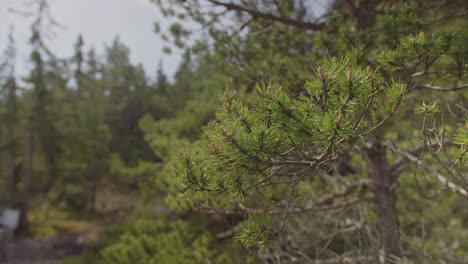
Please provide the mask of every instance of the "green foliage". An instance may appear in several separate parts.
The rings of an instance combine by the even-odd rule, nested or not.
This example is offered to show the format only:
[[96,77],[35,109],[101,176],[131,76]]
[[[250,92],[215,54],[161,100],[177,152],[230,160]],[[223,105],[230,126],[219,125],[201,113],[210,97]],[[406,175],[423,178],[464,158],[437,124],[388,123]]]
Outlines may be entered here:
[[424,105],[415,107],[415,112],[416,114],[433,115],[436,113],[440,112],[439,108],[437,103],[433,102],[427,103],[423,102],[423,104]]
[[136,224],[134,228],[129,232],[124,234],[120,242],[104,250],[103,254],[107,263],[159,263],[163,262],[174,263],[204,263],[208,262],[221,263],[249,263],[246,258],[235,254],[235,249],[230,249],[233,251],[221,251],[222,246],[215,248],[212,247],[214,237],[208,233],[194,230],[203,230],[203,225],[198,227],[196,222],[190,222],[176,221],[172,222],[148,220],[142,220]]
[[[130,63],[130,50],[117,39],[106,50],[102,61],[94,50],[84,51],[84,39],[78,38],[73,57],[66,61],[52,57],[41,41],[41,32],[34,27],[32,41],[35,47],[31,57],[32,70],[26,81],[32,88],[20,87],[17,110],[13,119],[4,97],[0,96],[0,117],[15,127],[14,145],[1,132],[0,151],[14,149],[15,181],[14,192],[29,190],[23,167],[30,168],[34,183],[31,189],[34,199],[47,197],[47,205],[68,208],[80,213],[94,210],[99,191],[124,191],[129,204],[140,206],[122,227],[102,233],[103,258],[108,263],[265,263],[353,262],[377,262],[376,258],[396,256],[409,263],[466,261],[466,189],[466,159],[468,132],[466,111],[468,50],[466,14],[458,12],[464,1],[336,1],[323,17],[315,19],[308,1],[252,1],[156,0],[163,14],[173,19],[166,30],[157,22],[153,29],[174,45],[164,50],[183,49],[182,60],[172,82],[165,74],[161,61],[154,80],[150,80],[142,67]],[[84,256],[80,261],[94,261],[95,256]],[[245,252],[240,246],[254,250]]]
[[[354,244],[361,244],[361,230],[340,236],[317,234],[317,238],[299,243],[301,235],[288,228],[290,222],[305,224],[307,216],[292,216],[292,212],[300,214],[312,204],[319,205],[361,197],[368,193],[377,196],[375,170],[385,166],[379,174],[392,173],[393,188],[402,189],[398,196],[398,204],[409,204],[410,209],[400,209],[399,226],[408,236],[402,236],[402,245],[409,248],[419,234],[421,215],[412,218],[408,212],[429,206],[424,191],[437,192],[447,180],[454,184],[445,189],[462,195],[466,176],[460,162],[465,155],[464,126],[460,127],[460,116],[465,116],[466,80],[466,21],[449,16],[460,2],[440,3],[421,1],[386,3],[375,1],[365,1],[358,4],[337,1],[335,10],[327,13],[324,29],[308,30],[307,9],[302,1],[274,2],[210,3],[233,13],[223,18],[240,27],[221,26],[217,12],[204,12],[199,0],[177,5],[211,37],[215,61],[238,92],[227,91],[214,120],[206,126],[199,140],[182,140],[171,153],[158,177],[171,190],[166,202],[177,211],[194,211],[211,214],[241,215],[247,219],[238,224],[241,230],[237,240],[249,247],[258,245],[270,254],[268,242],[282,243],[278,255],[285,252],[294,256],[301,247],[312,260],[317,248],[333,249],[335,254],[366,254]],[[361,204],[362,213],[346,207],[345,217],[365,219],[367,223],[379,224],[385,220],[370,206]],[[423,187],[414,187],[407,175],[413,163],[420,165],[432,176]],[[326,220],[318,221],[303,232],[315,235],[326,222],[340,226],[339,220],[324,212],[317,215]],[[446,209],[459,204],[463,198],[454,195],[429,205]],[[454,216],[452,225],[462,234],[465,230],[458,223],[467,217],[456,209],[444,213]],[[372,163],[376,142],[383,146],[384,162],[376,168]],[[157,1],[164,12],[176,12],[177,1]],[[360,194],[352,195],[356,189],[348,190],[351,184],[369,180],[373,183],[359,190]],[[154,138],[164,133],[160,127],[145,125]],[[441,238],[438,230],[423,238],[431,244]],[[201,53],[211,46],[199,41],[193,48]],[[440,223],[449,223],[431,215],[430,226],[435,228]],[[369,237],[369,255],[380,244]],[[455,232],[442,239],[461,241]],[[259,222],[271,219],[266,229],[259,228]],[[282,18],[290,18],[305,24],[292,24]],[[443,254],[431,245],[429,254]],[[349,172],[341,174],[341,166],[348,166]],[[159,144],[153,144],[155,149],[170,149]],[[464,247],[459,247],[455,257],[460,257]],[[176,116],[171,122],[183,121]],[[346,175],[346,179],[333,179]],[[437,92],[446,92],[441,97]]]
[[272,85],[260,89],[260,93],[249,108],[230,96],[224,101],[224,106],[218,114],[216,122],[212,122],[207,128],[202,141],[196,147],[192,145],[181,161],[180,169],[174,173],[181,183],[181,192],[192,191],[227,192],[242,196],[246,195],[253,185],[259,184],[267,177],[269,169],[273,164],[281,162],[283,154],[292,149],[303,152],[313,146],[315,161],[310,162],[311,166],[319,162],[326,162],[345,150],[352,144],[359,141],[376,128],[386,119],[394,113],[405,91],[403,87],[395,83],[384,84],[378,72],[358,68],[348,59],[338,60],[328,59],[318,66],[314,77],[307,83],[302,95],[297,99],[290,97],[280,86]]
[[461,124],[458,128],[455,135],[454,136],[455,143],[459,145],[460,146],[456,154],[454,155],[457,157],[454,163],[454,164],[459,166],[463,164],[464,166],[466,166],[461,168],[465,168],[468,163],[467,155],[468,149],[468,119],[465,118],[464,124]]
[[274,238],[275,232],[273,229],[273,224],[271,216],[257,216],[253,215],[247,220],[242,223],[240,227],[242,231],[235,239],[239,241],[244,247],[249,248],[260,244],[260,252],[264,249],[264,245],[270,241]]
[[468,130],[467,121],[465,121],[465,124],[464,124],[457,129],[457,133],[454,137],[454,140],[455,138],[457,144],[464,145],[468,145]]

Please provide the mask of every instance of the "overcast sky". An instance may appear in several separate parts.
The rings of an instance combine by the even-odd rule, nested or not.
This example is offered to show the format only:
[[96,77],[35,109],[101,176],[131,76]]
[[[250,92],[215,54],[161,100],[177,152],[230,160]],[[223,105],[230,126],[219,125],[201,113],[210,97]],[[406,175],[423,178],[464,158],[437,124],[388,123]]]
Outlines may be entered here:
[[[162,53],[163,42],[158,35],[154,33],[154,22],[161,18],[158,8],[148,0],[50,0],[52,16],[66,28],[56,30],[56,36],[47,42],[50,50],[60,57],[69,57],[73,52],[73,46],[77,38],[78,34],[82,34],[88,47],[93,46],[100,52],[118,35],[121,41],[130,48],[132,63],[143,63],[148,75],[153,76],[161,58],[164,63],[164,69],[167,74],[172,75],[179,62],[179,54],[169,55]],[[30,50],[27,43],[30,36],[30,19],[25,19],[7,10],[10,8],[29,9],[23,5],[28,0],[0,0],[0,50],[3,51],[6,46],[10,24],[14,26],[15,38],[18,48],[17,68],[21,75],[27,72],[29,54]]]
[[[162,52],[162,46],[166,44],[153,30],[155,21],[159,20],[162,29],[170,23],[161,16],[157,7],[148,0],[48,0],[51,6],[52,15],[65,29],[55,29],[56,36],[46,42],[49,48],[57,57],[68,58],[73,54],[73,47],[78,35],[82,33],[87,47],[94,46],[101,55],[105,45],[110,45],[117,34],[121,41],[130,48],[132,63],[142,63],[149,76],[154,76],[160,60],[162,59],[164,70],[171,77],[176,69],[180,60],[180,52],[169,55]],[[32,6],[24,3],[30,3],[34,0],[0,0],[0,52],[6,47],[10,25],[14,26],[15,38],[18,49],[17,64],[17,70],[21,76],[28,72],[30,50],[28,42],[31,33],[30,29],[31,19],[27,19],[9,11],[9,8],[31,11],[36,11]],[[318,16],[324,13],[327,0],[314,0],[310,2],[312,11]]]

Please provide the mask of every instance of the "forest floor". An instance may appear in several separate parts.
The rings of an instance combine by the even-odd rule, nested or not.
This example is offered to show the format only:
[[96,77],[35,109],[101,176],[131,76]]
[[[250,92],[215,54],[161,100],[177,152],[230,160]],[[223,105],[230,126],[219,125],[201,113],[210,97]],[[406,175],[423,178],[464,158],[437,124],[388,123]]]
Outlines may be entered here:
[[96,243],[99,243],[100,238],[102,232],[123,223],[128,215],[138,206],[133,199],[129,199],[128,196],[121,195],[117,195],[108,191],[104,191],[99,195],[99,199],[96,202],[95,213],[91,216],[87,216],[80,219],[66,214],[56,208],[43,208],[37,207],[31,218],[31,234],[0,244],[0,263],[11,264],[55,264],[62,263],[63,258],[70,259],[91,254],[99,254],[96,250]]
[[72,256],[81,255],[85,253],[89,246],[86,244],[84,239],[76,235],[60,235],[56,237],[32,239],[26,239],[18,240],[7,243],[0,251],[0,257],[2,263],[11,264],[56,263],[62,258]]

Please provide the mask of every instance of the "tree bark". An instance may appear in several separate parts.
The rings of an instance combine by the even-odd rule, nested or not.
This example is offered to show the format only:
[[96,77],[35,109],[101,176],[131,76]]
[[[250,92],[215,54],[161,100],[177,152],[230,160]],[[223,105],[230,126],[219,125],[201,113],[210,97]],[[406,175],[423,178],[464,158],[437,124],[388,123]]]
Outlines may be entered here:
[[25,175],[23,185],[23,192],[21,206],[21,212],[20,216],[19,229],[24,232],[27,232],[29,228],[29,221],[28,217],[29,209],[29,205],[31,186],[33,175],[33,164],[35,149],[35,140],[34,136],[37,128],[38,115],[40,115],[39,108],[39,101],[40,95],[37,87],[35,87],[32,96],[32,100],[33,110],[31,114],[30,125],[27,144],[27,155],[26,162]]
[[7,84],[8,90],[7,105],[6,140],[7,147],[4,154],[4,160],[5,182],[5,196],[6,206],[10,208],[13,207],[14,201],[15,187],[14,180],[15,150],[14,129],[14,125],[16,113],[16,84],[14,78],[10,78]]
[[[29,225],[28,213],[29,209],[30,191],[33,174],[32,170],[34,154],[35,151],[34,132],[33,126],[31,126],[31,130],[28,136],[28,151],[27,155],[26,168],[24,180],[24,185],[21,210],[19,227],[23,232],[27,232]],[[31,122],[35,122],[34,120]]]
[[397,185],[395,176],[392,176],[390,168],[386,158],[386,148],[376,139],[367,150],[366,154],[369,167],[369,175],[371,179],[373,188],[377,219],[377,229],[379,237],[378,248],[381,263],[395,263],[390,260],[395,260],[401,257],[401,253],[399,237],[398,222],[398,215],[396,207],[397,197],[395,190]]
[[90,206],[90,213],[93,214],[95,213],[96,206],[97,190],[97,179],[96,175],[93,175],[91,195]]

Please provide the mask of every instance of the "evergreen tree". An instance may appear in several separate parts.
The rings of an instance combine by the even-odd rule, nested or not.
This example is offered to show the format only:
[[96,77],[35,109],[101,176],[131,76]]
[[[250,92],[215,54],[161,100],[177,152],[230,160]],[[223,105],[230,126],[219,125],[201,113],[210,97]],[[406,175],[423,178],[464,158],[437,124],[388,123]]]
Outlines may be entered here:
[[[30,73],[23,81],[16,83],[14,68],[15,48],[11,39],[0,68],[0,150],[4,156],[1,181],[6,205],[14,208],[19,201],[22,210],[21,227],[27,228],[29,219],[35,224],[42,205],[68,217],[79,218],[86,210],[97,217],[90,221],[100,222],[103,218],[125,223],[112,232],[124,232],[119,241],[104,231],[103,256],[108,263],[326,263],[467,263],[468,248],[465,242],[468,235],[466,201],[468,195],[466,154],[468,142],[467,90],[468,41],[466,11],[462,1],[333,1],[324,14],[316,13],[317,5],[307,0],[272,1],[268,0],[156,0],[164,15],[176,22],[162,36],[182,51],[182,60],[172,82],[166,75],[161,61],[155,79],[149,80],[142,66],[131,63],[129,49],[117,38],[105,51],[103,58],[92,49],[86,50],[83,38],[78,36],[73,57],[60,60],[47,49],[46,37],[56,22],[51,18],[47,0],[38,0],[32,27]],[[98,206],[100,200],[114,204],[113,191],[137,209],[114,212]]]
[[60,171],[61,177],[55,183],[49,195],[56,201],[64,201],[71,209],[88,209],[94,212],[97,188],[104,175],[109,171],[111,153],[109,149],[110,133],[108,127],[104,124],[109,105],[103,91],[102,81],[98,77],[100,73],[93,49],[86,55],[83,49],[84,41],[80,35],[75,45],[75,53],[70,62],[70,66],[73,70],[69,83],[74,84],[63,91],[65,96],[56,100],[62,102],[60,115],[55,122],[60,129],[63,138],[61,145],[63,151],[60,156]]
[[[200,140],[186,144],[185,150],[175,149],[180,159],[170,159],[159,175],[176,193],[168,197],[168,204],[175,210],[246,219],[231,229],[237,240],[248,247],[257,246],[261,249],[256,258],[269,262],[287,263],[299,259],[305,262],[314,260],[393,263],[406,259],[419,262],[434,258],[464,262],[467,249],[459,246],[447,253],[436,241],[463,241],[466,229],[461,223],[468,217],[461,206],[468,195],[466,183],[466,111],[462,103],[466,98],[466,34],[462,31],[466,24],[466,15],[450,16],[461,2],[434,3],[422,1],[390,3],[348,1],[326,15],[326,20],[312,22],[304,1],[277,2],[257,1],[231,2],[194,0],[187,4],[172,1],[162,9],[170,16],[182,11],[179,17],[189,16],[212,34],[216,47],[230,47],[227,40],[232,40],[240,49],[233,54],[242,54],[258,42],[249,42],[249,35],[262,30],[278,30],[280,36],[295,33],[315,41],[297,50],[309,58],[330,57],[325,59],[310,60],[309,78],[304,68],[298,71],[301,81],[297,83],[274,81],[278,74],[264,75],[271,84],[257,85],[256,95],[248,99],[228,92],[215,120],[206,127]],[[254,71],[285,64],[283,76],[292,76],[300,64],[290,53],[288,39],[279,38],[277,42],[260,42],[258,50],[264,50],[263,57],[253,60]],[[218,12],[203,12],[213,7],[226,10],[238,27],[251,29],[245,36],[221,27]],[[450,215],[457,232],[440,236],[440,228],[449,223],[434,212],[443,208]],[[189,34],[179,25],[171,28],[176,44]],[[422,218],[431,220],[431,234],[425,233],[420,240]],[[424,210],[425,216],[409,216],[404,210]],[[243,73],[243,59],[228,76]],[[424,192],[437,192],[438,196],[428,199]],[[274,57],[277,53],[282,55],[263,66],[263,61]],[[233,65],[230,61],[219,60],[220,64]],[[420,176],[425,178],[423,186],[418,185]],[[453,111],[454,104],[460,106],[459,110]],[[264,33],[266,39],[275,34]],[[448,105],[444,110],[438,105]]]
[[[37,10],[31,28],[32,34],[30,39],[30,43],[32,47],[31,60],[33,67],[29,75],[25,79],[32,87],[30,94],[31,99],[27,137],[26,141],[27,149],[24,181],[23,182],[23,193],[21,209],[20,226],[22,230],[27,231],[29,227],[28,216],[32,185],[34,176],[38,182],[44,182],[47,187],[52,185],[52,183],[58,176],[58,159],[61,150],[60,143],[61,138],[58,130],[54,123],[56,112],[53,112],[54,92],[62,92],[56,89],[64,86],[65,81],[61,75],[61,63],[48,49],[42,37],[45,32],[55,25],[49,13],[49,3],[45,0],[41,0],[36,3]],[[41,157],[47,166],[46,180],[41,181],[37,174],[38,170],[34,171],[35,156],[39,149],[42,153]],[[36,147],[38,142],[40,149]]]
[[161,94],[167,94],[169,86],[170,85],[166,75],[165,74],[163,70],[163,64],[162,59],[159,63],[158,69],[156,75],[156,79],[155,88],[159,90]]
[[107,120],[112,134],[111,145],[111,149],[119,154],[125,165],[130,166],[135,166],[138,160],[142,159],[151,160],[155,160],[155,157],[144,140],[143,135],[138,126],[138,120],[146,113],[151,112],[151,108],[146,102],[155,91],[148,85],[145,73],[141,65],[135,66],[130,63],[129,56],[129,50],[116,38],[111,47],[109,47],[106,53],[107,59],[104,70],[104,81],[109,93],[109,102],[114,109],[109,109]]
[[14,182],[14,168],[16,161],[16,142],[15,137],[16,109],[17,100],[16,97],[17,87],[15,73],[15,68],[16,52],[15,43],[13,39],[13,30],[11,29],[9,37],[9,43],[4,57],[5,61],[0,67],[1,94],[4,99],[4,104],[6,109],[5,114],[5,137],[4,146],[1,148],[4,153],[4,174],[5,178],[4,182],[5,200],[6,206],[11,207],[15,204],[15,194],[16,190]]

